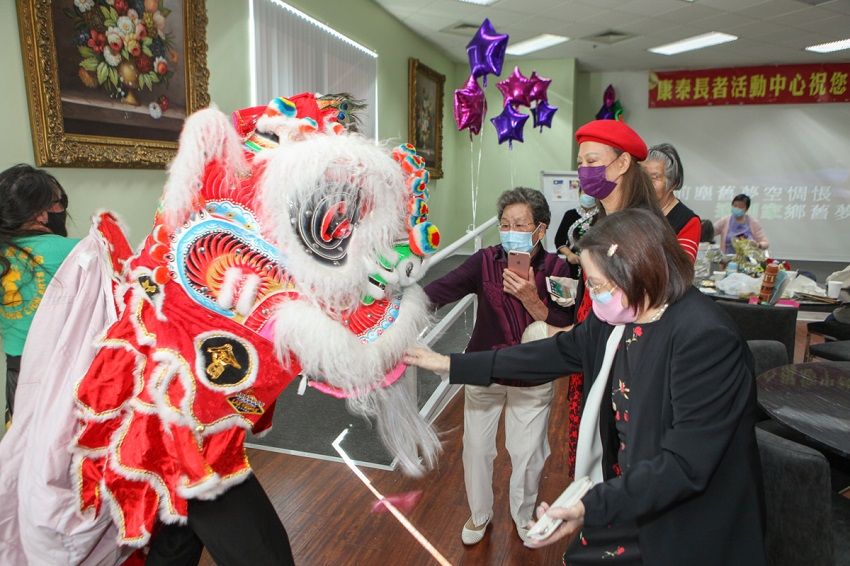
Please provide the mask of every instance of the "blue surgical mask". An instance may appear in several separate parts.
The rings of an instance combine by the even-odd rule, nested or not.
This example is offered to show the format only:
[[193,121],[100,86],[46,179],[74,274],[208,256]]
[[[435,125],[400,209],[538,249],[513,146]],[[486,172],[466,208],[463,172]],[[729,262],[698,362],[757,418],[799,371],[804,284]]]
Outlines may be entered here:
[[594,301],[602,305],[607,305],[613,298],[613,294],[609,289],[600,293],[596,293],[592,291],[589,291],[590,298]]
[[596,206],[597,202],[596,198],[590,195],[586,194],[581,194],[579,197],[579,203],[582,207],[586,209],[590,209]]
[[741,218],[746,214],[746,210],[736,207],[733,206],[731,209],[731,215],[737,218]]
[[530,253],[534,246],[532,236],[537,231],[537,227],[533,232],[508,231],[500,231],[500,238],[503,248],[508,252],[513,251],[517,251]]

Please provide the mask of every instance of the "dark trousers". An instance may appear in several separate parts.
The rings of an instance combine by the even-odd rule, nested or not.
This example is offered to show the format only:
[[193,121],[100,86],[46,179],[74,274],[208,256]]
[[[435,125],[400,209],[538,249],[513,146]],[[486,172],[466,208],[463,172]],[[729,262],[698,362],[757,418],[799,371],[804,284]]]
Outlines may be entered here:
[[251,476],[243,482],[230,488],[216,499],[209,501],[190,499],[188,510],[188,523],[184,525],[162,525],[159,531],[152,537],[150,550],[146,560],[146,566],[194,566],[198,564],[204,546],[218,566],[247,566],[270,565],[293,566],[294,562],[286,531],[269,499],[255,476]]
[[4,420],[6,428],[10,425],[12,417],[14,404],[15,394],[17,386],[21,362],[21,356],[6,355],[6,363],[7,367],[6,374],[6,403]]

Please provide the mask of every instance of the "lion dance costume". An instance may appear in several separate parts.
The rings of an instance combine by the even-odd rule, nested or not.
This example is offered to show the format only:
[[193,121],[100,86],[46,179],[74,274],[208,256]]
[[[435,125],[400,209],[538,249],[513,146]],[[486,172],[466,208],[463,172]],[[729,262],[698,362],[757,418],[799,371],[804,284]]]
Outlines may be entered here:
[[[189,499],[213,499],[251,474],[243,443],[247,432],[261,433],[270,426],[277,396],[295,378],[326,393],[347,399],[351,411],[376,418],[379,435],[407,473],[417,475],[435,463],[440,444],[433,430],[420,417],[410,388],[396,383],[405,375],[401,357],[427,323],[427,300],[415,281],[423,272],[423,261],[439,244],[439,232],[427,219],[428,173],[412,145],[388,151],[343,127],[344,98],[303,94],[234,113],[232,124],[214,107],[188,117],[151,232],[134,256],[112,217],[104,215],[93,233],[114,270],[110,285],[116,313],[98,340],[88,369],[73,386],[75,423],[68,462],[69,480],[82,519],[103,526],[108,515],[121,548],[140,548],[147,544],[156,522],[185,523]],[[17,529],[17,544],[6,559],[41,552],[28,544],[27,519]],[[0,477],[0,493],[20,487],[7,472]],[[0,515],[0,535],[13,531],[13,521]],[[57,531],[53,544],[67,547],[68,532]]]

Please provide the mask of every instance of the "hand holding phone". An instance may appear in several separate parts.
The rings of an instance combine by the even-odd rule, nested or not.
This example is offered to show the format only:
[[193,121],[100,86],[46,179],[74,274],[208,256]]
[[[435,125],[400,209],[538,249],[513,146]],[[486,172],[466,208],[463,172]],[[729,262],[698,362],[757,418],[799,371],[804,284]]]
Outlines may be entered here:
[[508,252],[508,269],[523,279],[528,280],[528,276],[530,265],[530,255],[528,252],[512,251],[514,250]]
[[563,277],[550,276],[546,278],[547,289],[553,301],[562,306],[570,306],[574,304],[578,281],[574,279]]

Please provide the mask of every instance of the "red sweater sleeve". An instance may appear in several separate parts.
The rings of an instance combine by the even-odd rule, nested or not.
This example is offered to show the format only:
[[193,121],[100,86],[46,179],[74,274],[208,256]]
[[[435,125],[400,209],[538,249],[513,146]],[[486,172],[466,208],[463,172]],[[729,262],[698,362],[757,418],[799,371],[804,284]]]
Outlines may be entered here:
[[701,221],[699,217],[695,216],[685,224],[685,225],[679,232],[677,236],[679,242],[685,252],[690,256],[692,260],[696,259],[697,252],[701,231]]

